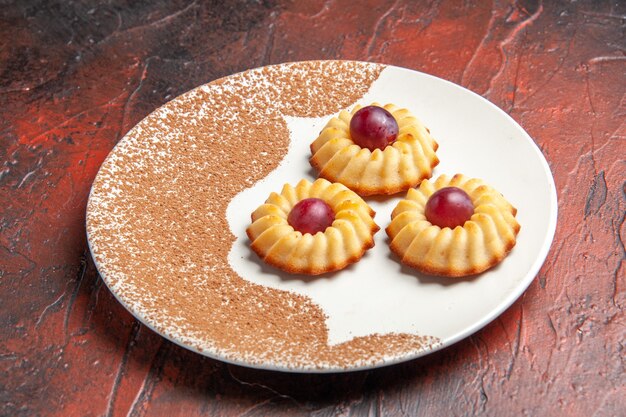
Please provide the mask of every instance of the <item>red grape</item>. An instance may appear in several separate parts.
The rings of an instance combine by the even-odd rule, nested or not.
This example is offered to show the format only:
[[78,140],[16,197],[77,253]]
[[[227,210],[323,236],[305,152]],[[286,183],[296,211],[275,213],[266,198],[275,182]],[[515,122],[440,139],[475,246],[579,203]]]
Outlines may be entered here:
[[288,222],[294,229],[303,233],[307,233],[314,234],[320,231],[324,231],[327,227],[331,226],[335,218],[335,214],[332,209],[324,200],[317,198],[308,198],[300,201],[292,208],[288,216]]
[[367,148],[373,151],[376,149],[383,149],[395,141],[397,137],[399,129],[397,122],[393,116],[386,109],[376,106],[369,106],[359,109],[353,116],[350,123],[350,134],[352,139],[355,143],[363,148]]
[[425,209],[425,216],[429,222],[442,228],[446,227],[453,228],[457,226],[462,226],[466,221],[470,219],[474,211],[474,206],[468,194],[458,187],[446,187],[435,192],[428,200]]

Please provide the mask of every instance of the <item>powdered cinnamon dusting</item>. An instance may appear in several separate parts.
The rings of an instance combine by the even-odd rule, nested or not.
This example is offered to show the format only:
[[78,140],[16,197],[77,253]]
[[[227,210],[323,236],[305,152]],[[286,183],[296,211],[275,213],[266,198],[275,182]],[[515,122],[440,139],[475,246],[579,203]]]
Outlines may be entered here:
[[325,61],[286,64],[256,69],[221,79],[191,91],[157,110],[132,129],[105,161],[93,185],[87,211],[87,229],[92,253],[104,280],[126,306],[160,332],[200,351],[234,362],[285,369],[343,369],[379,364],[423,350],[437,342],[435,338],[405,334],[371,335],[334,346],[328,346],[324,312],[307,297],[254,284],[238,276],[228,264],[228,254],[234,239],[226,219],[226,209],[232,198],[271,172],[288,152],[289,132],[282,116],[317,117],[333,113],[354,103],[365,93],[384,67],[380,65],[345,61]]

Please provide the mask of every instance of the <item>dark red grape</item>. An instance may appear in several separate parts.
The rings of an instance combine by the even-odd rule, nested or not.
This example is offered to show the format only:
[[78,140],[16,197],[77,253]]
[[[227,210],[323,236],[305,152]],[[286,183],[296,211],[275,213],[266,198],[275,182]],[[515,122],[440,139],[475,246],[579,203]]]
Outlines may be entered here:
[[466,221],[470,219],[474,211],[474,206],[468,194],[458,187],[446,187],[435,192],[428,200],[425,209],[425,216],[429,222],[442,228],[446,227],[453,228],[457,226],[462,226]]
[[386,109],[376,106],[368,106],[360,109],[353,116],[350,123],[350,134],[353,141],[362,148],[367,148],[373,151],[376,149],[383,149],[394,142],[397,137],[399,129],[397,122],[393,116]]
[[314,234],[320,231],[324,231],[327,227],[331,226],[335,218],[335,214],[332,209],[324,200],[317,198],[308,198],[300,201],[292,208],[288,216],[288,222],[294,229],[303,233],[307,233]]

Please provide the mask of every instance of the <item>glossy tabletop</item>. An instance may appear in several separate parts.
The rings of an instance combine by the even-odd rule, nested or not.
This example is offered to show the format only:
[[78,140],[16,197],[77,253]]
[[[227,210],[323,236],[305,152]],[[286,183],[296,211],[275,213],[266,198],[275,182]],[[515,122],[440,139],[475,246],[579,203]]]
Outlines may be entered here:
[[[624,416],[626,392],[624,360],[626,285],[625,258],[626,160],[626,6],[625,2],[459,1],[172,1],[45,2],[7,1],[0,6],[0,416],[336,416],[531,415]],[[373,370],[336,374],[294,374],[251,369],[210,359],[175,345],[143,326],[117,302],[97,273],[86,242],[85,213],[90,186],[105,157],[128,130],[156,108],[198,85],[247,69],[286,61],[344,59],[384,63],[428,73],[468,88],[500,107],[527,131],[544,154],[554,177],[559,204],[557,233],[545,263],[527,291],[497,319],[473,335],[441,351],[412,361]]]

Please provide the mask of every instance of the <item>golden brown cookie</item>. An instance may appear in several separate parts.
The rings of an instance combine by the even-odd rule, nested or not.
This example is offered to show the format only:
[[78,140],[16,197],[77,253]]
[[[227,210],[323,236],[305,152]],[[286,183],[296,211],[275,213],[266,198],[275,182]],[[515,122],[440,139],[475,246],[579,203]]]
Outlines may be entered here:
[[[434,181],[424,180],[418,188],[409,190],[405,199],[399,202],[392,213],[390,225],[386,229],[390,242],[390,248],[400,258],[403,263],[427,274],[457,277],[480,273],[494,266],[503,260],[516,243],[516,239],[520,226],[515,218],[516,210],[500,193],[479,179],[472,179],[459,174],[450,178],[444,174]],[[433,193],[448,187],[457,187],[464,191],[469,197],[473,206],[471,217],[461,225],[454,227],[440,227],[427,219],[427,206]]]
[[399,129],[395,141],[382,149],[371,149],[359,146],[353,139],[350,130],[350,125],[353,115],[362,107],[358,105],[350,112],[344,110],[330,120],[310,147],[312,155],[310,164],[319,171],[319,176],[333,182],[339,182],[363,196],[381,194],[387,195],[406,190],[419,184],[423,179],[431,177],[433,168],[440,162],[435,153],[438,145],[428,130],[409,110],[400,108],[392,104],[381,106],[375,103],[371,106],[382,107],[390,113],[396,121]]
[[[314,275],[339,270],[359,260],[364,254],[366,250],[374,246],[373,236],[379,229],[373,219],[375,213],[358,195],[340,183],[332,183],[324,179],[318,179],[312,183],[303,179],[295,187],[285,184],[280,194],[272,192],[266,202],[251,213],[252,224],[246,229],[253,251],[267,263],[287,272]],[[302,200],[323,200],[333,212],[328,227],[323,227],[314,233],[297,231],[292,224],[296,224],[298,219],[294,220],[290,216],[302,206]]]

